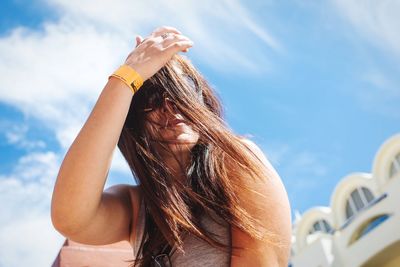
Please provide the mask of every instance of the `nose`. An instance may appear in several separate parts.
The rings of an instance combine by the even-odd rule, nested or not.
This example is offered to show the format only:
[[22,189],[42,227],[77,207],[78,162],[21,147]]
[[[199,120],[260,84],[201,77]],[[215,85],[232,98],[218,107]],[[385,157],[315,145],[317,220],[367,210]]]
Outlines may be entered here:
[[173,101],[174,100],[168,99],[170,98],[165,98],[164,101],[164,103],[161,108],[161,115],[163,119],[162,119],[165,123],[164,127],[167,127],[169,122],[180,117],[182,117],[177,113],[179,113],[177,107]]

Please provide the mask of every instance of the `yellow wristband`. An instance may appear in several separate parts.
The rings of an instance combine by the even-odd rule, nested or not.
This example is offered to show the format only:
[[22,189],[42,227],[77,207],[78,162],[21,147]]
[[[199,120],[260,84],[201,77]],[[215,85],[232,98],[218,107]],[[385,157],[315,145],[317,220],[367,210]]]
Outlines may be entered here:
[[121,80],[132,90],[132,91],[134,95],[143,84],[143,79],[140,75],[140,74],[136,72],[133,68],[125,64],[119,67],[113,74],[109,76],[109,78],[113,76]]

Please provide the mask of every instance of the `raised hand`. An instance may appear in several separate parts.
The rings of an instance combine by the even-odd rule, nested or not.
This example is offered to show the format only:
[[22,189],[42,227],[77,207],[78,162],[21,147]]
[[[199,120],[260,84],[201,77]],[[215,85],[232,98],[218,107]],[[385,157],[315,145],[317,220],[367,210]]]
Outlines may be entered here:
[[187,52],[189,48],[193,46],[193,42],[179,31],[172,27],[164,26],[156,29],[146,38],[144,39],[140,36],[136,36],[136,47],[128,56],[125,63],[137,71],[142,76],[143,80],[146,80],[152,76],[168,62],[173,56],[175,54],[179,52]]

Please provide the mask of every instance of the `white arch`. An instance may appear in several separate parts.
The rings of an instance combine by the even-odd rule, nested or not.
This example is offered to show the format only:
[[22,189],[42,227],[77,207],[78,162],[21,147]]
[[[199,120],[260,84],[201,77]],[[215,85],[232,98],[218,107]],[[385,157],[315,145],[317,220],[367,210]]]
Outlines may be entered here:
[[383,143],[376,154],[374,159],[372,171],[373,175],[376,179],[379,186],[380,192],[383,193],[383,188],[386,184],[389,179],[390,166],[396,154],[400,152],[400,134],[396,134]]
[[346,202],[354,190],[359,187],[365,187],[370,190],[374,197],[378,197],[385,191],[383,187],[387,184],[389,177],[390,165],[395,156],[400,152],[400,134],[396,134],[387,140],[379,149],[374,159],[372,169],[372,173],[351,173],[340,180],[331,196],[330,207],[315,207],[310,209],[303,214],[300,220],[296,222],[291,243],[295,243],[294,251],[297,255],[303,248],[307,246],[307,240],[308,232],[315,222],[322,219],[326,220],[330,224],[332,228],[337,229],[346,221]]
[[296,236],[296,253],[302,250],[307,244],[306,240],[307,240],[308,233],[313,224],[319,220],[324,219],[333,229],[333,222],[331,214],[331,208],[327,207],[319,206],[320,207],[315,207],[308,210],[304,213],[296,228],[296,232],[294,233]]
[[332,209],[332,215],[334,223],[333,225],[336,230],[346,221],[346,215],[345,211],[346,203],[350,195],[356,188],[361,187],[365,187],[370,190],[372,194],[376,197],[378,193],[377,185],[375,179],[373,179],[371,174],[367,173],[353,173],[346,176],[339,182],[334,191],[331,197],[331,201],[330,205]]

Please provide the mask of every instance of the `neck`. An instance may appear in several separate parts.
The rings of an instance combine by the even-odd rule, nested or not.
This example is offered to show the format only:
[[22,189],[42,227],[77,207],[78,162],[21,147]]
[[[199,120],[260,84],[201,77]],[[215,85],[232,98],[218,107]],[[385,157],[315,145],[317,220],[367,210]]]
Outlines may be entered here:
[[172,150],[165,153],[160,153],[162,159],[168,168],[171,170],[173,177],[182,181],[186,180],[186,170],[190,163],[191,158],[190,151],[176,150]]

